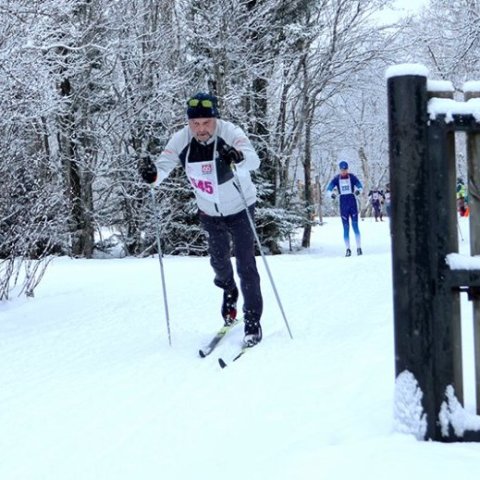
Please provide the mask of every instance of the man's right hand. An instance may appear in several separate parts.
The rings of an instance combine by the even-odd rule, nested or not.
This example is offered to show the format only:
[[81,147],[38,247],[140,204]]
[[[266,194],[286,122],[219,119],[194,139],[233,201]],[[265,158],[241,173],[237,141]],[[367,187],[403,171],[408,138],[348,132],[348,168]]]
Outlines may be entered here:
[[331,198],[334,199],[335,199],[337,195],[335,194],[337,193],[332,192],[331,194]]
[[139,172],[142,178],[146,183],[151,184],[155,182],[157,178],[157,169],[155,165],[149,156],[145,156],[140,159],[139,168]]

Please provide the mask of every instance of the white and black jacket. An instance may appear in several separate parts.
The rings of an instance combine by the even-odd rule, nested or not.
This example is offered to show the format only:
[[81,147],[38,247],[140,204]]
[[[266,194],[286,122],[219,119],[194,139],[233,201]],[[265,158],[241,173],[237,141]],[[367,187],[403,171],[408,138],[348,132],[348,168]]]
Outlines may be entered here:
[[222,216],[235,214],[245,209],[245,205],[239,192],[234,184],[235,180],[232,172],[228,165],[221,161],[218,153],[224,145],[232,146],[243,153],[244,160],[237,165],[237,176],[248,206],[256,202],[256,189],[250,177],[250,171],[259,168],[260,161],[250,141],[242,129],[227,121],[217,119],[216,133],[206,142],[198,142],[193,135],[188,125],[173,135],[155,163],[158,172],[156,184],[162,182],[179,162],[183,166],[194,191],[198,207],[202,212],[212,216]]

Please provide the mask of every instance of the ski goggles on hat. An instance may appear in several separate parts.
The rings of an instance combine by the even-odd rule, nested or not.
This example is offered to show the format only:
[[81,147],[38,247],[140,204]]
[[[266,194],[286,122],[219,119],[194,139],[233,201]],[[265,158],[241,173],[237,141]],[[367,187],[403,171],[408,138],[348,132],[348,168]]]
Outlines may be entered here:
[[193,107],[194,108],[200,106],[206,108],[211,108],[214,106],[212,100],[206,99],[201,99],[193,98],[187,101],[187,103],[189,107]]

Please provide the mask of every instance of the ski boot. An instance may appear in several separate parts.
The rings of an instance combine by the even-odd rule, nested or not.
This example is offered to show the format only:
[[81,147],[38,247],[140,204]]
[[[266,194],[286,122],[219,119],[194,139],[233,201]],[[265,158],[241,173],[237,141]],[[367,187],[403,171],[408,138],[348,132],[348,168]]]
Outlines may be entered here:
[[247,312],[245,315],[245,321],[244,334],[245,332],[244,341],[244,345],[247,347],[252,347],[257,344],[262,340],[262,329],[260,323],[260,319],[252,315]]

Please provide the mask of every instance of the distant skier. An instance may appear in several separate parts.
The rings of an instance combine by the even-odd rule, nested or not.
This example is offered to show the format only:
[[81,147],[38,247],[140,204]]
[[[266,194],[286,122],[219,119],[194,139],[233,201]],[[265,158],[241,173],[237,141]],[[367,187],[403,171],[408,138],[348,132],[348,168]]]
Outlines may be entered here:
[[378,223],[378,220],[383,221],[383,217],[382,206],[385,199],[385,196],[383,191],[379,189],[371,190],[368,194],[374,213],[374,218]]
[[349,234],[350,226],[350,219],[355,236],[357,251],[357,255],[362,255],[361,241],[361,237],[358,224],[358,208],[356,196],[360,195],[363,187],[359,179],[348,171],[349,166],[346,161],[341,161],[339,164],[340,173],[332,179],[327,188],[327,194],[330,194],[331,198],[335,199],[338,193],[340,196],[340,213],[343,226],[344,236],[344,240],[346,248],[346,257],[351,256],[350,238]]
[[468,197],[466,188],[462,178],[460,176],[457,180],[456,192],[457,200],[457,209],[460,216],[464,217],[468,217],[469,213],[468,201]]
[[385,203],[385,207],[386,213],[388,217],[391,217],[391,199],[390,184],[389,182],[386,186],[384,193]]

